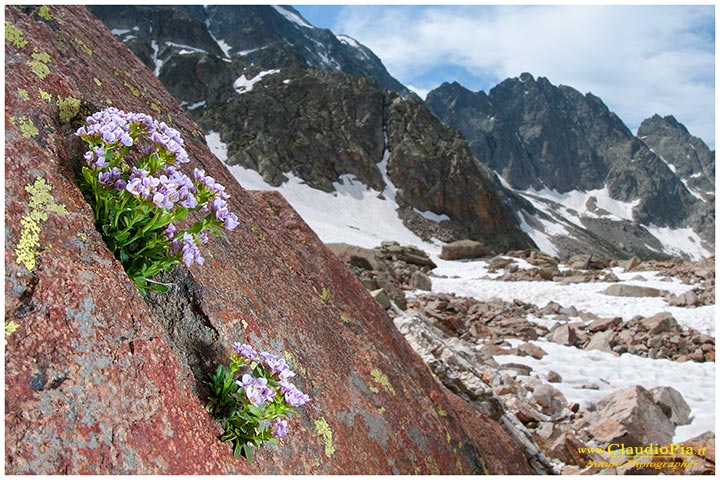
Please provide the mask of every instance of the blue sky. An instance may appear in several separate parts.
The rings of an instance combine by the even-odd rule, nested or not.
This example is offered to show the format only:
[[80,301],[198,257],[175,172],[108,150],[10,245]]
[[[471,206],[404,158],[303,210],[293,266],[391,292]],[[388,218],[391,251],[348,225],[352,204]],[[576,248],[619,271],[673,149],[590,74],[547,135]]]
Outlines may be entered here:
[[597,95],[635,131],[642,120],[654,114],[673,115],[713,148],[715,136],[715,25],[714,4],[694,6],[647,5],[623,6],[561,5],[557,6],[479,5],[436,6],[430,5],[300,5],[294,7],[313,25],[351,36],[372,49],[382,60],[389,72],[400,81],[422,95],[445,81],[457,81],[473,91],[488,90],[505,78],[518,76],[523,72],[546,77],[555,85],[567,85]]

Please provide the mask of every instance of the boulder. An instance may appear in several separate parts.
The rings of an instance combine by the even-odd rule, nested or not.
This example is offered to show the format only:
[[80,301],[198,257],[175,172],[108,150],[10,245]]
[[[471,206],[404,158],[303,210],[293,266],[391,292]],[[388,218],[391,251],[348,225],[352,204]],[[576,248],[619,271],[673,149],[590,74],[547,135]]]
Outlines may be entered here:
[[611,330],[595,333],[591,338],[590,342],[586,344],[583,348],[586,350],[597,350],[606,352],[611,353],[617,356],[617,353],[613,351],[613,346],[616,336],[615,332]]
[[693,307],[699,305],[700,301],[694,291],[689,290],[679,295],[670,294],[666,298],[669,305],[674,306],[689,307]]
[[689,421],[691,410],[679,391],[673,388],[665,387],[656,387],[649,390],[655,403],[657,404],[674,425],[687,425]]
[[547,374],[547,381],[551,383],[561,383],[562,381],[562,377],[556,372],[552,370],[549,370]]
[[[209,151],[203,132],[162,86],[158,79],[82,5],[6,6],[5,81],[5,319],[16,324],[15,332],[6,335],[4,401],[5,473],[9,475],[89,474],[100,475],[247,475],[469,473],[534,473],[517,444],[496,422],[442,386],[344,264],[337,259],[278,192],[250,192],[241,187],[223,163]],[[93,112],[109,104],[128,111],[149,113],[181,132],[190,161],[183,170],[203,169],[226,187],[229,209],[238,214],[242,224],[203,246],[204,265],[180,266],[160,280],[171,285],[168,293],[142,296],[102,240],[89,207],[75,182],[85,147],[73,134],[77,125],[61,124],[56,98],[79,98],[83,109]],[[276,445],[262,446],[251,463],[233,456],[230,445],[221,441],[222,426],[205,411],[207,375],[228,359],[235,341],[286,356],[297,376],[292,381],[311,398],[289,421],[290,433]],[[22,233],[34,217],[34,227]]]
[[443,245],[442,248],[440,258],[447,260],[468,259],[478,258],[488,254],[489,252],[488,248],[483,243],[472,240],[459,240]]
[[381,288],[370,292],[371,297],[386,310],[391,307],[391,303],[390,299],[385,291]]
[[541,348],[533,344],[527,342],[522,344],[517,347],[518,355],[522,356],[526,355],[536,359],[540,359],[544,357],[547,353]]
[[661,312],[651,317],[645,318],[639,321],[639,325],[648,330],[649,334],[656,334],[670,331],[676,328],[679,328],[679,325],[670,312]]
[[329,243],[325,245],[343,262],[366,270],[380,270],[380,264],[377,259],[375,250],[355,246],[343,243]]
[[431,280],[428,275],[420,271],[415,271],[412,275],[410,279],[410,286],[417,290],[432,291],[432,284]]
[[663,297],[669,293],[664,290],[660,290],[655,288],[623,284],[615,284],[610,286],[600,293],[611,296],[630,297]]
[[567,405],[567,401],[563,394],[556,388],[547,384],[541,384],[534,388],[532,395],[532,399],[540,408],[541,412],[548,415],[552,415],[560,412]]
[[587,326],[587,330],[592,333],[606,330],[611,329],[622,324],[622,319],[619,317],[613,317],[611,318],[601,318],[594,320]]
[[662,445],[671,442],[674,434],[675,426],[659,406],[655,403],[652,393],[640,386],[630,388],[615,392],[598,401],[596,415],[599,420],[591,425],[590,430],[596,442],[605,447],[612,443],[624,443],[630,446],[643,446],[655,443]]
[[547,340],[559,344],[569,346],[576,346],[578,343],[578,337],[575,328],[567,324],[556,324],[551,330],[547,336]]

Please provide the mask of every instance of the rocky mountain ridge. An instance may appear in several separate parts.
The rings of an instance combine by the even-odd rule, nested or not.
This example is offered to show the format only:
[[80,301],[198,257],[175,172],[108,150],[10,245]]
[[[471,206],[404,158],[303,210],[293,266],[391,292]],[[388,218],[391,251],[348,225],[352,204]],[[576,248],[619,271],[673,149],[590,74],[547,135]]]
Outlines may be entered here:
[[177,57],[191,53],[202,53],[229,62],[235,60],[264,69],[294,68],[308,68],[330,72],[342,72],[354,76],[372,78],[385,89],[407,95],[415,95],[388,73],[381,61],[371,50],[346,35],[334,35],[330,30],[313,27],[291,6],[248,5],[209,5],[207,6],[89,6],[90,11],[98,17],[162,79],[163,71],[177,61]]
[[[597,97],[589,93],[585,95],[570,87],[553,85],[545,78],[524,73],[518,77],[505,80],[488,92],[472,92],[457,83],[445,83],[428,94],[426,102],[430,109],[447,124],[463,133],[475,158],[495,172],[514,190],[529,199],[540,200],[540,209],[547,208],[555,219],[543,217],[565,227],[585,229],[615,244],[629,241],[607,235],[608,221],[598,225],[594,219],[603,218],[624,224],[622,230],[638,230],[636,246],[629,249],[635,254],[649,254],[658,247],[650,243],[642,246],[642,227],[653,226],[673,229],[690,228],[706,242],[711,252],[714,244],[714,196],[706,193],[714,189],[714,174],[708,175],[714,167],[714,156],[703,143],[675,121],[665,120],[665,127],[656,118],[645,121],[638,136],[634,136],[618,117]],[[572,212],[563,214],[561,206],[543,200],[568,198],[575,192],[585,194],[588,202]],[[687,181],[704,178],[701,189],[705,197],[698,194]],[[603,211],[603,201],[623,207],[626,212]],[[673,159],[666,161],[643,141],[646,140]],[[668,151],[669,145],[681,145],[680,150]],[[674,167],[674,160],[682,170]]]

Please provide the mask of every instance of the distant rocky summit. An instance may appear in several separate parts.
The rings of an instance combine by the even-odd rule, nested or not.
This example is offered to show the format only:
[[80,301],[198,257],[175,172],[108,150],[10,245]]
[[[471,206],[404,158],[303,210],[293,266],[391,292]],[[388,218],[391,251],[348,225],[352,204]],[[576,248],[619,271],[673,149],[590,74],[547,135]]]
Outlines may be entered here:
[[[426,103],[436,116],[463,133],[475,158],[501,176],[509,186],[553,211],[553,216],[538,211],[540,221],[556,221],[559,228],[580,227],[599,239],[581,238],[581,233],[567,232],[579,242],[597,244],[601,238],[614,245],[625,244],[616,251],[648,256],[663,252],[653,240],[644,237],[636,225],[678,229],[689,227],[714,249],[714,196],[707,193],[714,190],[714,155],[701,140],[691,136],[675,119],[654,117],[643,122],[637,138],[599,98],[589,93],[585,95],[570,87],[552,85],[548,79],[524,73],[518,77],[505,80],[488,92],[472,92],[457,83],[445,83],[428,94]],[[603,196],[628,205],[626,214],[602,210]],[[561,198],[568,198],[574,192],[588,192],[588,204],[575,206],[563,205]],[[548,202],[542,191],[553,191],[558,199],[555,203]],[[569,248],[558,239],[562,251]]]

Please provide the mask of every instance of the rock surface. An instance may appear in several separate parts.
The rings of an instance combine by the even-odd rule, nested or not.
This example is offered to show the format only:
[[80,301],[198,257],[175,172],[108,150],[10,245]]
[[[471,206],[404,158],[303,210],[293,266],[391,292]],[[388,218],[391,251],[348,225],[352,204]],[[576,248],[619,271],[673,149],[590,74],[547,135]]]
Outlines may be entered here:
[[447,260],[472,259],[482,257],[488,253],[487,247],[480,242],[469,240],[460,240],[448,243],[442,246],[440,258]]
[[[18,328],[7,336],[5,363],[5,461],[7,474],[202,474],[405,473],[532,472],[520,449],[502,429],[437,382],[362,286],[277,193],[246,193],[206,147],[203,134],[146,67],[82,6],[51,6],[47,8],[6,6],[6,232],[5,267],[6,321],[14,321]],[[90,112],[111,104],[126,110],[150,113],[181,131],[193,167],[203,168],[228,188],[230,207],[243,221],[236,230],[206,245],[204,267],[179,268],[165,280],[173,284],[168,295],[142,297],[104,244],[94,225],[92,212],[74,183],[83,148],[70,126],[59,122],[55,98],[77,97]],[[219,441],[220,427],[204,410],[206,374],[226,358],[234,341],[246,341],[276,353],[285,352],[298,375],[297,383],[312,399],[291,422],[291,434],[276,447],[261,448],[252,464],[233,458],[228,445]],[[35,239],[25,231],[31,209],[42,218]]]

